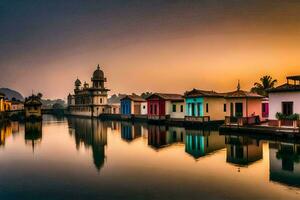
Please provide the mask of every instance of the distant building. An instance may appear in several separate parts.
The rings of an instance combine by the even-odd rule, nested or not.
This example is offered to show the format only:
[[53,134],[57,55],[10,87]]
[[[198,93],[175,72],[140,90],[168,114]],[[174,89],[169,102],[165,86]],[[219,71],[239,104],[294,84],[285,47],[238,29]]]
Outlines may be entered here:
[[40,97],[36,95],[32,95],[26,98],[25,99],[24,106],[25,114],[25,118],[29,119],[30,118],[37,119],[41,119],[42,115],[41,109],[42,103]]
[[24,110],[24,103],[20,101],[12,101],[11,104],[11,110],[14,111],[19,111]]
[[211,120],[224,120],[224,118],[226,114],[226,104],[224,96],[224,94],[221,94],[214,91],[209,91],[193,89],[194,90],[188,91],[185,94],[186,119],[186,120],[191,121],[201,121],[205,116],[209,118]]
[[288,116],[294,114],[300,114],[300,76],[289,76],[286,83],[277,87],[273,89],[269,90],[269,102],[270,112],[269,119],[274,120],[276,120],[276,113],[281,113],[286,116]]
[[168,118],[179,119],[184,119],[185,113],[184,99],[182,95],[178,94],[155,93],[154,93],[147,98],[148,114],[148,119],[153,120],[163,120]]
[[124,115],[142,115],[142,110],[143,108],[143,113],[146,109],[146,107],[144,107],[146,103],[146,100],[139,96],[134,94],[132,95],[128,95],[122,98],[121,101],[121,114]]
[[103,113],[110,113],[111,108],[108,104],[107,93],[110,89],[105,88],[104,83],[108,80],[104,76],[103,72],[98,65],[96,70],[95,70],[91,79],[92,83],[91,88],[88,83],[84,83],[83,87],[81,87],[81,82],[78,78],[75,82],[75,87],[73,95],[69,94],[68,99],[68,106],[69,114],[74,115],[87,116],[92,117],[96,117]]

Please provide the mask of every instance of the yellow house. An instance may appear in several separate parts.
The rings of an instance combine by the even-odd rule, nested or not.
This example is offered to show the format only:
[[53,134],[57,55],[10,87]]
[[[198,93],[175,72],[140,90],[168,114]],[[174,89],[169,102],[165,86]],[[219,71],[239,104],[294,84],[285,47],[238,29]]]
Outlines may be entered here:
[[217,121],[223,121],[226,114],[226,106],[225,102],[224,95],[216,92],[214,91],[208,91],[202,90],[194,89],[185,93],[185,99],[186,115],[185,117],[186,121],[210,121],[208,120]]
[[32,119],[41,119],[42,115],[41,108],[42,105],[40,97],[36,96],[37,95],[33,95],[25,99],[24,107],[25,113],[25,118],[27,119],[31,118]]
[[0,112],[3,112],[4,110],[4,96],[6,96],[2,93],[0,93]]

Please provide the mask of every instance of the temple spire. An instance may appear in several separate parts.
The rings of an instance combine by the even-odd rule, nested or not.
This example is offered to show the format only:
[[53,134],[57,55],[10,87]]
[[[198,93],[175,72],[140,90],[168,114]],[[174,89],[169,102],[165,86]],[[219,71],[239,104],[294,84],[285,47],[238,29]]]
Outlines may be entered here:
[[240,91],[240,80],[238,80],[237,91]]

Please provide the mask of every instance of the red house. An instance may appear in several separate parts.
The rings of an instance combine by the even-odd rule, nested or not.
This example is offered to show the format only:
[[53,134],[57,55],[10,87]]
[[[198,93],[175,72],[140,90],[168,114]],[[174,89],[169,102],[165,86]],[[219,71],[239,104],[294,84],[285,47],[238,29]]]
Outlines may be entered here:
[[184,115],[184,107],[183,109],[184,100],[183,96],[179,94],[173,94],[159,93],[155,93],[150,96],[147,99],[148,115],[148,119],[153,120],[164,120],[170,117],[175,117],[181,114]]

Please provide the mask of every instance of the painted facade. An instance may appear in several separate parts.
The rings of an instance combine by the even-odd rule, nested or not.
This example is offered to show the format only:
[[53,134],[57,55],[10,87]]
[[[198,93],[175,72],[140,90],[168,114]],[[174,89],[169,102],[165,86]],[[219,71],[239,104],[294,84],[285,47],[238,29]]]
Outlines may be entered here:
[[276,120],[276,113],[281,113],[285,115],[298,114],[300,114],[300,76],[290,76],[292,77],[287,77],[287,83],[270,90],[269,93],[269,104],[270,110],[269,115],[269,119],[274,120]]
[[91,79],[92,83],[91,88],[88,83],[84,83],[83,87],[81,87],[81,82],[78,78],[75,82],[75,87],[73,95],[69,94],[68,99],[68,108],[69,114],[74,115],[96,117],[103,113],[109,113],[111,110],[107,98],[107,93],[110,89],[105,88],[104,83],[108,80],[104,76],[103,72],[98,65],[96,70],[95,70]]
[[4,110],[4,97],[5,95],[1,93],[0,94],[0,112],[3,112]]
[[180,119],[184,119],[185,112],[184,99],[182,95],[178,94],[177,94],[156,93],[153,94],[147,98],[147,107],[148,111],[147,111],[149,120],[150,119],[164,119],[169,118]]
[[262,117],[262,101],[264,97],[255,93],[240,90],[240,86],[238,84],[237,90],[232,92],[227,93],[225,94],[226,104],[226,116],[234,117],[239,118],[244,117],[251,117],[258,116],[261,121]]
[[193,89],[194,90],[188,91],[185,94],[186,119],[189,120],[197,120],[197,118],[205,117],[205,116],[209,117],[210,120],[224,120],[225,114],[226,116],[226,108],[223,107],[226,106],[226,102],[224,98],[224,95],[213,91],[209,91]]
[[[146,100],[141,97],[137,95],[128,95],[121,99],[121,114],[124,115],[142,115],[142,108],[143,110],[142,104],[145,104],[146,102]],[[145,108],[144,109],[145,111]]]

